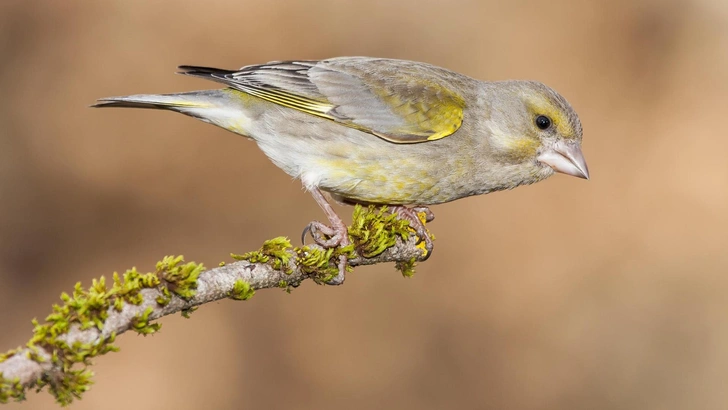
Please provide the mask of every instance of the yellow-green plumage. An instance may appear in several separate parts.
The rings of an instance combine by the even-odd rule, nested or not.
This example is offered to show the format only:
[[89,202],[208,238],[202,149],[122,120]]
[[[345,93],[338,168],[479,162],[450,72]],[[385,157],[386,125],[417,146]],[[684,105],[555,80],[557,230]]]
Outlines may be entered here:
[[[165,108],[184,113],[252,138],[272,161],[290,175],[301,179],[308,189],[319,188],[347,202],[429,205],[532,183],[552,175],[555,170],[588,176],[579,148],[581,143],[581,126],[577,115],[563,97],[540,83],[525,81],[483,82],[428,64],[397,60],[350,57],[316,61],[277,62],[247,67],[234,71],[195,67],[182,67],[183,73],[227,84],[228,89],[165,95],[143,95],[102,99],[97,106],[123,106]],[[541,130],[535,119],[546,115],[554,125]]]

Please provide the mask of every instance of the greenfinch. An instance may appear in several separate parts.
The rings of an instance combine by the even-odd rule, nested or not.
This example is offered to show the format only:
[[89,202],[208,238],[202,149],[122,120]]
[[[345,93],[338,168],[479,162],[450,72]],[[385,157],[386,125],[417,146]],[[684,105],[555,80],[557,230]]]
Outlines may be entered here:
[[[111,97],[98,100],[94,107],[129,107],[164,109],[182,113],[252,139],[272,162],[292,177],[299,178],[329,218],[330,226],[314,221],[306,228],[320,246],[331,247],[349,244],[346,226],[323,195],[324,191],[340,202],[387,205],[411,224],[431,253],[432,243],[417,213],[424,212],[429,220],[433,217],[426,206],[538,182],[557,172],[588,179],[589,173],[581,148],[582,126],[576,113],[566,99],[542,83],[531,81],[480,81],[449,70],[424,63],[392,59],[359,57],[342,57],[316,61],[278,61],[231,70],[181,65],[181,74],[223,83],[227,88],[170,94]],[[331,283],[342,283],[347,260],[341,256],[338,276]]]

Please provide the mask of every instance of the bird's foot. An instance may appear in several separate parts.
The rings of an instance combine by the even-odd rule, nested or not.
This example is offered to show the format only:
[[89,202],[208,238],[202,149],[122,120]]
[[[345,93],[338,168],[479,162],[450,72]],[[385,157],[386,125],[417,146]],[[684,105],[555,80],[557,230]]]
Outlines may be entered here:
[[[347,227],[339,218],[338,221],[333,221],[332,226],[328,226],[318,221],[313,221],[307,225],[302,234],[302,242],[304,242],[306,234],[310,233],[315,243],[325,249],[329,249],[339,247],[343,247],[350,244]],[[338,265],[338,274],[333,278],[327,281],[326,284],[333,285],[342,285],[345,279],[346,270],[348,259],[346,255],[340,255]]]
[[[424,246],[427,253],[424,257],[424,261],[430,256],[434,248],[431,237],[424,224],[434,220],[434,214],[428,207],[422,206],[418,206],[410,208],[405,206],[392,206],[391,210],[398,215],[400,219],[407,220],[412,228],[420,239],[417,243],[424,242]],[[421,219],[419,214],[423,214],[424,221]]]
[[[433,212],[426,206],[416,206],[411,208],[411,210],[415,212],[417,214],[421,213],[424,214],[426,224],[427,223],[432,222],[435,218],[435,216]],[[419,220],[419,216],[418,214],[418,218]]]
[[[330,222],[330,226],[317,221],[312,221],[304,230],[302,234],[302,242],[304,242],[306,234],[310,233],[315,243],[325,249],[344,247],[350,244],[347,227],[318,189],[313,189],[311,192],[314,198],[324,211]],[[344,283],[348,259],[347,255],[341,254],[339,258],[337,275],[324,283],[331,285],[340,285]]]
[[305,238],[307,234],[310,234],[316,244],[326,249],[333,248],[340,246],[344,246],[348,245],[348,232],[346,227],[339,219],[340,224],[336,223],[329,226],[318,221],[312,221],[305,227],[302,233],[301,241],[305,243]]

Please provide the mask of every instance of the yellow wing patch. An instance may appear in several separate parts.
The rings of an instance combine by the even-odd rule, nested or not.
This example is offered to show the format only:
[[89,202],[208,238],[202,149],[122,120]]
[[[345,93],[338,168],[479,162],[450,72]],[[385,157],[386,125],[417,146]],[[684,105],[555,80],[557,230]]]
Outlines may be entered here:
[[464,102],[462,100],[450,99],[443,101],[439,101],[431,106],[421,101],[409,102],[402,102],[398,97],[393,101],[387,101],[391,106],[397,107],[392,110],[404,119],[407,125],[398,129],[391,131],[393,135],[416,137],[414,142],[431,141],[440,139],[450,135],[459,129],[462,123]]
[[394,143],[416,143],[441,139],[454,133],[461,126],[463,119],[464,100],[459,96],[450,93],[446,98],[430,102],[420,101],[404,102],[398,97],[390,96],[382,99],[392,108],[393,114],[402,118],[405,125],[392,130],[380,130],[375,127],[357,124],[355,119],[343,119],[330,114],[337,106],[327,101],[321,101],[277,89],[266,89],[251,87],[240,87],[247,93],[273,103],[337,122],[345,126],[375,135],[381,138]]
[[311,114],[333,120],[336,118],[328,114],[335,106],[327,102],[323,102],[293,94],[280,90],[260,89],[249,87],[245,87],[245,91],[249,94],[279,105],[286,107],[291,108]]
[[463,118],[463,106],[459,104],[455,105],[446,105],[439,108],[432,119],[434,125],[433,129],[434,133],[426,139],[430,141],[440,139],[450,135],[459,129],[462,124]]
[[437,83],[429,81],[423,82],[418,97],[403,98],[391,94],[386,96],[385,91],[389,91],[384,87],[377,88],[372,90],[380,90],[379,97],[391,107],[393,112],[405,120],[406,125],[389,132],[373,132],[374,134],[392,142],[405,143],[414,143],[437,140],[449,136],[458,130],[462,124],[465,101],[461,96],[445,88]]

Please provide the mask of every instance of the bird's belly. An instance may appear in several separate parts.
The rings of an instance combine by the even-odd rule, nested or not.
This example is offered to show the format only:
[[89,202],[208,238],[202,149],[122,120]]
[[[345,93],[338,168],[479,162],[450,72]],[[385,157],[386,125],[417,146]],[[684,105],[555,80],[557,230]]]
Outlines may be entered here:
[[306,114],[288,113],[287,123],[283,124],[272,118],[265,122],[266,126],[257,129],[251,134],[263,152],[279,167],[290,175],[301,180],[307,188],[319,188],[348,200],[358,202],[385,204],[433,204],[446,202],[469,194],[465,192],[457,192],[467,165],[444,154],[450,150],[439,140],[422,144],[393,144],[373,135],[336,124],[332,121],[312,118]]
[[433,204],[447,201],[443,192],[441,181],[436,178],[430,170],[410,160],[401,159],[393,161],[389,159],[373,161],[364,161],[353,159],[319,160],[315,172],[321,174],[320,182],[317,187],[351,201],[358,202],[384,204],[423,204]]

